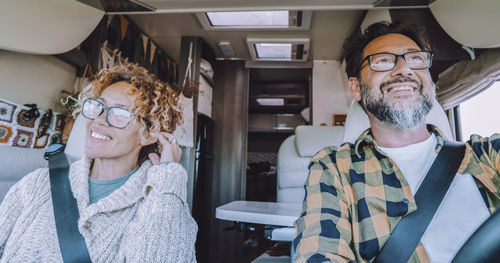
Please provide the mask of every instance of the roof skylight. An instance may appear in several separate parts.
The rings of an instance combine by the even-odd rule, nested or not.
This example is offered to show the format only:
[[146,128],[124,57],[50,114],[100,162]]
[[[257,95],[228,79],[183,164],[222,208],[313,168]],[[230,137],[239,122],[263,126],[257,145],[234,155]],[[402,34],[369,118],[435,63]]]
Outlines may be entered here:
[[290,11],[285,10],[281,11],[231,11],[217,12],[195,13],[205,30],[221,30],[244,29],[296,30],[308,30],[310,27],[311,17],[312,11],[298,11],[294,10]]
[[292,44],[290,43],[257,43],[256,45],[255,43],[256,54],[258,59],[271,59],[290,60],[292,55]]
[[268,27],[285,27],[289,26],[289,11],[252,11],[250,12],[207,12],[206,14],[212,26],[230,26],[235,27],[239,26]]
[[309,50],[309,39],[305,37],[303,38],[247,38],[247,43],[252,60],[257,61],[307,61]]

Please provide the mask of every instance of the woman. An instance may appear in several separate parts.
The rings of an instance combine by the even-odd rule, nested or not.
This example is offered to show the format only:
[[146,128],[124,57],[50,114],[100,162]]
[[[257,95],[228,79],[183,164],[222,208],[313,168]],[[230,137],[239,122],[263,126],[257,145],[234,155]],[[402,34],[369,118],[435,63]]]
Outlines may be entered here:
[[[76,200],[79,213],[78,228],[85,240],[90,258],[94,262],[196,262],[194,248],[197,228],[186,203],[186,172],[178,162],[181,154],[180,148],[171,134],[182,118],[177,107],[177,97],[170,87],[156,80],[143,68],[130,64],[125,66],[119,66],[103,73],[80,96],[80,112],[87,120],[84,158],[71,164],[69,174],[71,189]],[[54,217],[48,169],[43,168],[30,173],[11,188],[0,207],[0,262],[63,262],[59,246]]]

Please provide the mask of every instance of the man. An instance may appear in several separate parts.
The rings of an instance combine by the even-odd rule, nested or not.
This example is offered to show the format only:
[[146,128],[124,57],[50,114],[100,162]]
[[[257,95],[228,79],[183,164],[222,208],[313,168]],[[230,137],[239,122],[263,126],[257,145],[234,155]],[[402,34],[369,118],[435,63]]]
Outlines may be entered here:
[[[374,260],[400,220],[417,209],[414,196],[419,186],[442,147],[444,138],[441,132],[434,126],[425,124],[425,118],[432,106],[435,90],[429,71],[432,61],[430,46],[417,26],[397,22],[393,24],[384,22],[372,25],[362,34],[356,34],[345,41],[344,48],[351,95],[361,104],[368,115],[371,128],[360,135],[355,144],[346,143],[338,147],[326,147],[313,158],[309,167],[310,171],[305,187],[306,195],[301,216],[295,223],[297,233],[295,241],[295,262],[368,262]],[[449,262],[467,239],[490,214],[500,202],[500,137],[498,134],[488,138],[474,136],[467,142],[465,156],[444,199],[408,262]]]

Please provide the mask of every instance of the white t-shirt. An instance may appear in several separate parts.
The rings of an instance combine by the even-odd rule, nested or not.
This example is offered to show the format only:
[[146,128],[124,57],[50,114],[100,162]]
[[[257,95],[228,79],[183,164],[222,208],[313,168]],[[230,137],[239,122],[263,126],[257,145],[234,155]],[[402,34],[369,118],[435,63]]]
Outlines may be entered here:
[[[474,180],[470,174],[459,174],[457,173],[448,190],[442,202],[431,221],[422,238],[421,241],[428,254],[432,263],[450,262],[461,247],[470,236],[490,215],[486,205],[480,193]],[[413,195],[415,194],[431,166],[437,155],[435,148],[437,144],[437,138],[433,133],[428,139],[422,142],[398,148],[394,148],[378,147],[384,152],[393,160],[402,172],[409,185]]]

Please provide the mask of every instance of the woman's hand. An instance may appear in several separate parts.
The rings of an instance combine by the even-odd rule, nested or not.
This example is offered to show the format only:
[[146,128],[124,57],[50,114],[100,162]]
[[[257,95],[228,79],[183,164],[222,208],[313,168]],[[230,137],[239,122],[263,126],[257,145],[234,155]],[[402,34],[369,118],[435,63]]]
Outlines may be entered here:
[[175,138],[172,134],[165,132],[161,132],[158,134],[158,138],[157,142],[160,147],[161,156],[160,157],[155,153],[150,153],[148,156],[153,164],[154,166],[163,162],[179,162],[182,154],[182,150],[177,143]]

